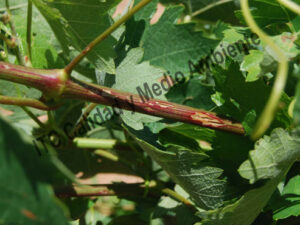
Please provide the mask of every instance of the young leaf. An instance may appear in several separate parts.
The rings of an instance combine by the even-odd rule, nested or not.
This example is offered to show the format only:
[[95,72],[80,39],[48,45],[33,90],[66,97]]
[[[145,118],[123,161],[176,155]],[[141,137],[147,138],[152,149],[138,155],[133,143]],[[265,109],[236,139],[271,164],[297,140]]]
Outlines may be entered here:
[[248,73],[246,79],[247,83],[248,82],[256,81],[258,78],[259,80],[259,75],[261,71],[260,64],[263,60],[264,54],[262,51],[256,50],[250,50],[250,54],[244,57],[244,60],[241,65],[241,70],[243,71],[247,71]]

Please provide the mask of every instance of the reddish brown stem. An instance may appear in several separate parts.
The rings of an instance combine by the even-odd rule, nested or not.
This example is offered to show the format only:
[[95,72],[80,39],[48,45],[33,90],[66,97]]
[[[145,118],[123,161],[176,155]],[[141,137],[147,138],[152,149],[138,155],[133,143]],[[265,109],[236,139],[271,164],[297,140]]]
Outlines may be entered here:
[[59,198],[74,197],[81,197],[102,196],[114,196],[116,195],[121,197],[128,196],[132,196],[143,195],[145,188],[144,188],[142,183],[135,184],[126,184],[122,183],[124,184],[116,184],[102,185],[80,186],[76,185],[68,186],[64,186],[56,187],[54,188],[56,196],[61,197]]
[[205,127],[227,131],[239,134],[245,134],[244,130],[241,124],[232,122],[226,119],[219,118],[214,113],[177,104],[155,99],[150,99],[146,101],[138,95],[128,93],[97,85],[75,80],[69,80],[65,81],[63,70],[42,70],[13,65],[1,62],[0,65],[0,79],[4,79],[23,84],[36,88],[43,92],[48,97],[59,97],[69,99],[75,99],[88,101],[127,110],[134,112],[138,112],[146,114],[188,123],[199,125]]
[[179,194],[172,190],[167,188],[163,188],[163,186],[152,180],[147,186],[143,183],[133,183],[131,184],[121,183],[97,185],[78,185],[58,186],[54,187],[54,189],[56,196],[61,198],[80,197],[106,196],[131,197],[135,197],[137,196],[144,197],[146,192],[148,196],[159,198],[162,193],[168,195],[178,201],[183,203],[191,209],[196,210],[194,206],[190,201]]
[[64,71],[56,69],[57,70],[47,70],[37,69],[21,66],[11,64],[3,62],[0,62],[0,79],[2,79],[26,85],[37,89],[43,92],[46,96],[53,97],[58,96],[62,91],[64,87],[64,81],[63,77]]
[[138,196],[142,197],[146,195],[144,194],[148,192],[148,196],[160,198],[161,193],[166,194],[175,199],[183,203],[192,209],[195,209],[193,204],[189,200],[172,190],[167,188],[163,188],[162,184],[159,184],[155,181],[150,181],[148,185],[146,185],[143,183],[134,183],[130,184],[122,183],[109,184],[91,185],[76,185],[58,186],[54,187],[54,191],[57,197],[61,198],[80,197],[106,196],[130,197],[134,197]]
[[128,110],[134,112],[138,112],[146,114],[188,123],[199,125],[205,127],[228,131],[239,134],[244,134],[244,130],[241,124],[231,122],[231,121],[217,117],[214,113],[165,101],[153,99],[149,99],[148,101],[144,101],[144,99],[137,95],[119,91],[105,87],[74,80],[74,81],[68,80],[62,97],[70,99],[80,99]]

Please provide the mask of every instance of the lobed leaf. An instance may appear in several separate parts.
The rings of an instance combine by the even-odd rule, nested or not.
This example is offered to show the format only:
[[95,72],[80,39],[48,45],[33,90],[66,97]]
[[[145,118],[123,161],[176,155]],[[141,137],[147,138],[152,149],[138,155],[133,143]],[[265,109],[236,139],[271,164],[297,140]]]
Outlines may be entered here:
[[251,151],[249,157],[241,166],[239,170],[240,175],[248,180],[252,183],[262,180],[267,180],[264,184],[257,188],[252,189],[244,194],[241,198],[234,203],[213,211],[208,211],[203,213],[199,213],[199,216],[205,220],[200,225],[250,225],[266,205],[277,186],[282,180],[292,165],[300,157],[299,140],[300,142],[299,130],[291,134],[279,128],[273,131],[270,136],[265,136],[256,143],[255,150]]

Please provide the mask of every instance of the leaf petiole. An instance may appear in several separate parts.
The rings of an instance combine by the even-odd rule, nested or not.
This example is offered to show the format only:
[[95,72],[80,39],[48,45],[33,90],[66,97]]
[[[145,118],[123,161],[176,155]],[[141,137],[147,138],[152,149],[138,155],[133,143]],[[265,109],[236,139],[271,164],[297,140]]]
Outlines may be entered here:
[[117,143],[117,140],[111,139],[101,139],[83,138],[75,138],[73,141],[74,145],[79,148],[83,148],[104,149],[111,149],[115,147]]

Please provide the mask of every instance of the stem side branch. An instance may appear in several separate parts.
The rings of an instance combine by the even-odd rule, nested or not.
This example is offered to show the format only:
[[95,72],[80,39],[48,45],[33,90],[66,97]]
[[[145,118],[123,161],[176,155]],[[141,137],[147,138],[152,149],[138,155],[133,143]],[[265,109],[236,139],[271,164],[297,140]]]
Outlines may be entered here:
[[122,24],[135,14],[135,13],[141,9],[146,5],[152,1],[153,0],[143,0],[134,7],[120,19],[117,21],[100,35],[94,40],[90,43],[88,45],[85,49],[68,64],[65,68],[65,72],[69,75],[77,64],[97,45],[105,39],[113,32]]

